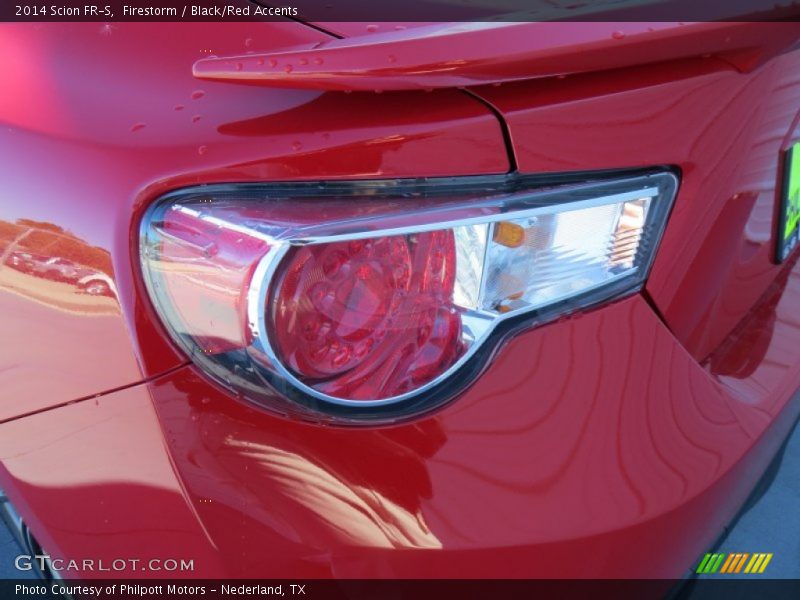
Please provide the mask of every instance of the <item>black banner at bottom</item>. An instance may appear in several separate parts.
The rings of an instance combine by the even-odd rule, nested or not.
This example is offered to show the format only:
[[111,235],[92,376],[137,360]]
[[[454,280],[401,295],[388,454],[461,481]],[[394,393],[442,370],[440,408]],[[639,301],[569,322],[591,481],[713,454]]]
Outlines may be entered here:
[[629,600],[665,599],[670,600],[720,599],[731,600],[757,598],[779,599],[800,598],[800,580],[779,579],[727,579],[720,578],[682,581],[666,580],[387,580],[105,580],[64,581],[48,582],[33,580],[0,580],[0,599],[23,598],[126,599],[184,600],[191,598],[204,598],[210,600],[237,598],[291,598],[295,600],[438,600],[454,598],[461,600],[483,600],[527,598],[589,599],[606,598]]

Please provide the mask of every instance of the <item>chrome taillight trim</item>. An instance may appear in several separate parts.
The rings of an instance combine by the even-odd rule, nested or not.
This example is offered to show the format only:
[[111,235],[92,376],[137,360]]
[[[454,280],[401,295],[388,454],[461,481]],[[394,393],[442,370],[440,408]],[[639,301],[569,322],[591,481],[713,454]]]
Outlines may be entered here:
[[[678,176],[668,169],[612,178],[585,176],[588,181],[515,192],[515,188],[536,177],[519,175],[415,180],[336,181],[329,186],[340,194],[346,194],[350,185],[356,197],[365,190],[375,190],[378,201],[381,191],[393,191],[405,185],[435,189],[440,185],[490,184],[495,195],[503,194],[506,187],[513,191],[502,198],[510,202],[531,204],[530,208],[464,218],[439,220],[400,227],[356,230],[330,235],[315,234],[313,228],[296,237],[278,239],[265,233],[262,238],[273,247],[258,263],[251,278],[246,300],[247,325],[251,341],[245,350],[259,378],[275,391],[259,390],[257,381],[245,387],[233,385],[224,368],[206,361],[178,333],[172,332],[172,337],[203,370],[244,399],[290,415],[298,408],[301,418],[354,425],[390,423],[424,413],[442,405],[469,386],[489,362],[500,342],[519,329],[546,323],[554,318],[632,294],[641,289],[654,259],[679,183]],[[583,290],[577,295],[567,294],[550,300],[546,305],[520,308],[502,314],[474,311],[467,321],[476,342],[446,371],[411,392],[378,400],[346,400],[320,392],[297,378],[280,360],[270,337],[266,309],[270,301],[270,284],[287,254],[293,247],[433,231],[535,216],[634,200],[644,196],[657,199],[656,208],[647,223],[648,228],[656,226],[643,262],[630,271]],[[166,203],[197,195],[212,197],[253,189],[268,198],[271,191],[317,186],[310,183],[267,183],[263,184],[218,184],[177,190],[162,197],[149,208],[142,222],[140,243],[144,257],[147,227],[155,210]],[[144,267],[144,280],[151,298],[156,299],[151,273]],[[170,330],[170,323],[154,300],[156,311]],[[291,402],[273,402],[276,393]],[[432,219],[442,211],[431,209]],[[464,377],[453,377],[461,370]]]
[[[330,236],[314,236],[289,240],[269,240],[277,247],[263,258],[254,272],[248,296],[248,323],[253,341],[250,349],[259,360],[255,363],[267,371],[262,374],[271,380],[278,376],[289,382],[300,392],[321,401],[341,406],[363,408],[380,407],[398,403],[427,393],[451,377],[479,350],[495,328],[504,321],[539,310],[543,310],[574,295],[568,294],[555,298],[546,305],[532,308],[520,308],[499,315],[479,310],[471,311],[469,315],[470,321],[481,328],[469,332],[475,341],[470,347],[451,367],[429,382],[410,392],[379,400],[350,400],[338,398],[318,391],[304,383],[285,367],[278,356],[269,335],[266,319],[270,288],[275,273],[291,246],[321,244],[436,231],[478,224],[495,223],[506,220],[511,216],[518,219],[623,202],[649,196],[657,197],[660,191],[656,186],[630,192],[620,193],[584,200],[493,215],[432,223],[423,225],[374,230]],[[638,267],[611,279],[603,282],[582,291],[589,293],[618,281],[633,278],[640,271]]]

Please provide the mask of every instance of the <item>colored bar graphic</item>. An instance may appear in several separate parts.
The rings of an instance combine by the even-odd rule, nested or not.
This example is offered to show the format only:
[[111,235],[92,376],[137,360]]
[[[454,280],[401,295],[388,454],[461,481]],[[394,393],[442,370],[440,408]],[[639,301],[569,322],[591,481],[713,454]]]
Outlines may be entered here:
[[744,567],[744,573],[749,574],[762,574],[773,557],[773,553],[706,553],[696,570],[696,574],[711,574],[719,572],[719,574],[729,574],[740,573]]
[[724,563],[720,571],[721,573],[725,573],[729,572],[729,568],[731,568],[732,564],[735,564],[735,560],[740,556],[736,554],[729,554],[727,559]]
[[709,561],[703,571],[703,573],[709,573],[713,572],[712,570],[714,567],[719,556],[718,554],[714,553],[710,557]]
[[757,554],[758,557],[751,571],[751,573],[757,573],[766,555],[764,554]]
[[712,555],[710,553],[706,553],[703,559],[697,568],[696,573],[701,574],[699,573],[704,573],[705,571],[706,566],[710,559]]
[[767,554],[758,572],[762,574],[773,557],[773,553],[768,553],[770,554]]
[[744,553],[738,563],[734,572],[739,573],[744,565],[749,555],[748,553]]
[[711,568],[710,573],[716,573],[725,558],[726,554],[722,553],[718,555],[718,557],[715,562]]
[[744,572],[746,573],[750,573],[753,567],[758,559],[760,555],[761,554],[755,553],[754,553],[746,568]]

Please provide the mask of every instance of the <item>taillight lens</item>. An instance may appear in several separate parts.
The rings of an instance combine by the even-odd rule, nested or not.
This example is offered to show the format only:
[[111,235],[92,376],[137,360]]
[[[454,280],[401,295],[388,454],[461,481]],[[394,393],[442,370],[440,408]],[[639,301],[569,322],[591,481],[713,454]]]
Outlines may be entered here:
[[168,331],[200,367],[245,398],[288,414],[353,423],[397,420],[438,406],[474,378],[489,358],[495,341],[516,323],[530,325],[634,291],[644,281],[678,183],[673,174],[664,172],[572,185],[548,185],[534,177],[460,178],[413,181],[371,181],[321,184],[219,185],[177,191],[155,203],[142,222],[141,257],[147,288]]
[[458,305],[454,301],[456,270],[455,238],[451,229],[411,235],[399,235],[305,246],[293,250],[287,257],[276,279],[271,299],[267,303],[267,330],[272,332],[277,357],[298,379],[311,383],[316,390],[333,397],[360,401],[389,398],[411,391],[432,380],[452,366],[465,351]]

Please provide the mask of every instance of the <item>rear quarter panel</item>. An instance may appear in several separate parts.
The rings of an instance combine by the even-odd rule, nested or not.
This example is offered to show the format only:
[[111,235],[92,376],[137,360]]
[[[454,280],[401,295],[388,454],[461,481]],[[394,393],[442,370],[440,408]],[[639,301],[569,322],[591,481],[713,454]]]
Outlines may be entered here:
[[[212,52],[229,53],[319,42],[326,35],[296,23],[181,24],[179,36],[173,24],[116,23],[22,24],[4,26],[0,44],[0,67],[9,93],[0,94],[0,251],[0,330],[5,341],[0,352],[0,421],[135,383],[185,363],[163,334],[138,282],[137,230],[140,214],[156,196],[174,188],[206,182],[355,178],[502,173],[509,169],[508,158],[498,122],[486,107],[457,91],[387,95],[322,94],[318,92],[264,89],[197,82],[190,73],[193,61]],[[12,252],[24,250],[47,256],[65,256],[98,266],[117,283],[115,296],[91,297],[69,283],[13,269],[5,263]]]

